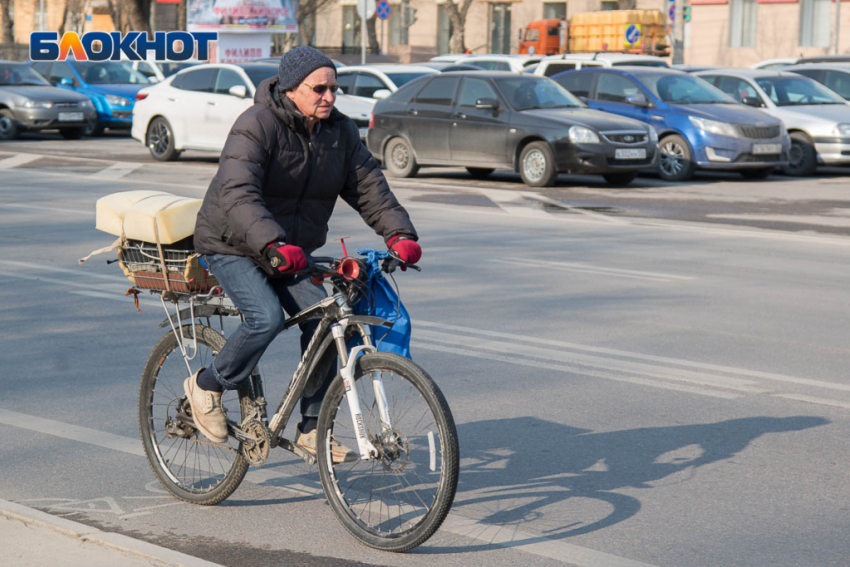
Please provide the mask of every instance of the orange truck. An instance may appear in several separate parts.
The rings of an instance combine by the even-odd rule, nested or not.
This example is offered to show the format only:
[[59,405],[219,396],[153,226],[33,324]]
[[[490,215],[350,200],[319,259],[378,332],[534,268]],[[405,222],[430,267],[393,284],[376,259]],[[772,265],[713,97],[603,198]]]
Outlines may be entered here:
[[532,21],[521,31],[518,53],[523,54],[553,55],[566,53],[619,52],[666,56],[670,54],[667,17],[661,10],[615,10],[573,14],[568,20],[554,19]]

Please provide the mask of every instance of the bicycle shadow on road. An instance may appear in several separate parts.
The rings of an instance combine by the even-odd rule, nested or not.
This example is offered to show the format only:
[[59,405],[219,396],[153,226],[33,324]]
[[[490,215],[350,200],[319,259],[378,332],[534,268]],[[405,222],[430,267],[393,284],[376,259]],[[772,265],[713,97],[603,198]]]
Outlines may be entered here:
[[[469,529],[470,535],[484,526],[503,526],[522,531],[524,523],[530,532],[541,534],[542,538],[517,538],[514,542],[500,543],[500,547],[513,547],[547,539],[562,539],[592,532],[617,524],[636,515],[641,510],[641,500],[616,491],[623,489],[651,489],[661,480],[689,482],[700,467],[734,457],[756,439],[765,434],[797,431],[828,424],[828,419],[811,416],[780,417],[753,417],[728,420],[715,423],[637,429],[597,433],[531,417],[482,421],[458,425],[462,459],[461,475],[453,512],[463,517],[476,520],[477,525]],[[428,548],[424,553],[458,552],[458,547],[442,549]],[[467,551],[493,549],[493,544],[470,546]],[[553,506],[569,500],[569,506]]]

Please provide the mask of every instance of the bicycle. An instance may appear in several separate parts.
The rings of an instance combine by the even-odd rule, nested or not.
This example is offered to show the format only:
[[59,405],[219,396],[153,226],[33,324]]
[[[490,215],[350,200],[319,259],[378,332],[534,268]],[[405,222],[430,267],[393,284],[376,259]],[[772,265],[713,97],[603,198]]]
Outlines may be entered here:
[[[287,320],[285,330],[316,316],[321,320],[274,414],[268,419],[262,378],[257,367],[236,391],[226,391],[221,403],[227,413],[228,441],[218,444],[202,437],[196,427],[181,383],[201,366],[208,366],[225,343],[223,318],[241,315],[218,286],[196,292],[193,277],[182,287],[176,284],[160,249],[159,262],[148,259],[135,267],[125,250],[122,268],[134,274],[137,287],[144,269],[170,273],[155,286],[168,316],[159,326],[171,328],[152,349],[142,375],[139,399],[139,423],[145,453],[156,477],[169,493],[186,502],[215,506],[236,491],[250,467],[264,464],[275,446],[291,452],[316,465],[326,498],[342,525],[360,542],[383,551],[404,552],[423,543],[439,528],[451,508],[457,486],[459,450],[456,430],[448,404],[432,378],[412,360],[396,354],[378,352],[371,328],[393,328],[389,321],[372,315],[355,313],[353,306],[369,299],[369,279],[400,267],[417,269],[383,252],[370,251],[381,265],[367,266],[363,259],[345,256],[341,259],[313,257],[307,271],[315,283],[330,282],[333,294]],[[318,419],[317,452],[315,457],[281,436],[311,375],[325,376],[324,371],[338,359],[340,367],[325,396]],[[334,464],[331,453],[332,439],[356,449],[344,463]],[[213,328],[212,320],[217,319],[220,330]]]

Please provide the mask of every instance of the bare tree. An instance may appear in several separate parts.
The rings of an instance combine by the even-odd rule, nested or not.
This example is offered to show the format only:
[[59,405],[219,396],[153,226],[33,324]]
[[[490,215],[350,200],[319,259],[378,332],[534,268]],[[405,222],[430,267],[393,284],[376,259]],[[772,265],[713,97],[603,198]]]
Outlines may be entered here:
[[117,29],[123,32],[132,30],[137,31],[150,32],[149,18],[151,0],[108,0],[110,13],[114,24]]
[[329,7],[338,3],[338,0],[302,0],[298,3],[297,18],[302,45],[312,45],[313,41],[313,36],[316,29],[317,15]]
[[10,13],[10,8],[11,0],[0,0],[0,20],[2,20],[2,28],[0,28],[0,44],[13,43],[13,32],[12,28],[13,22]]
[[85,4],[85,0],[67,0],[63,14],[63,20],[59,29],[59,35],[61,36],[67,31],[73,31],[81,34],[84,25],[85,13],[84,15]]
[[445,4],[452,26],[452,34],[450,39],[449,48],[450,52],[457,53],[462,53],[466,51],[465,40],[465,24],[468,12],[474,0],[445,0]]
[[366,20],[366,29],[368,34],[367,39],[370,53],[380,53],[380,47],[376,29],[377,13],[373,13],[371,17]]

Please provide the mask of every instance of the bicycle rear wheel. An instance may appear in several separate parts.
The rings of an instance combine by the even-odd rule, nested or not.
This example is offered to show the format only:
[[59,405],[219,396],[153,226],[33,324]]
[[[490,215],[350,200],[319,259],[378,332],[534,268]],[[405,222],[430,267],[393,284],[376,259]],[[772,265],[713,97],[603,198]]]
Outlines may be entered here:
[[[387,353],[370,353],[359,358],[355,370],[355,382],[367,436],[380,452],[379,458],[342,463],[332,465],[331,438],[357,452],[357,442],[342,377],[337,375],[326,394],[318,420],[317,452],[320,477],[326,497],[343,526],[356,538],[368,546],[387,551],[402,552],[422,544],[438,529],[449,512],[457,486],[459,453],[457,435],[451,412],[440,390],[426,372],[407,358]],[[382,378],[392,426],[388,433],[383,430],[370,373],[376,373]]]
[[[231,437],[224,443],[216,443],[206,438],[197,430],[179,417],[186,414],[189,406],[184,393],[183,382],[190,375],[173,332],[168,331],[158,342],[152,351],[143,371],[139,400],[139,423],[144,449],[151,468],[162,485],[177,498],[194,504],[211,505],[219,503],[233,493],[246,474],[249,464],[241,452],[241,443]],[[214,357],[225,344],[225,338],[212,328],[200,325],[194,325],[198,346],[197,354],[191,362],[192,372],[211,365]],[[231,390],[223,393],[222,405],[229,416],[244,416],[247,399],[240,403],[239,393]],[[184,340],[191,353],[193,326],[187,324],[183,329]]]

